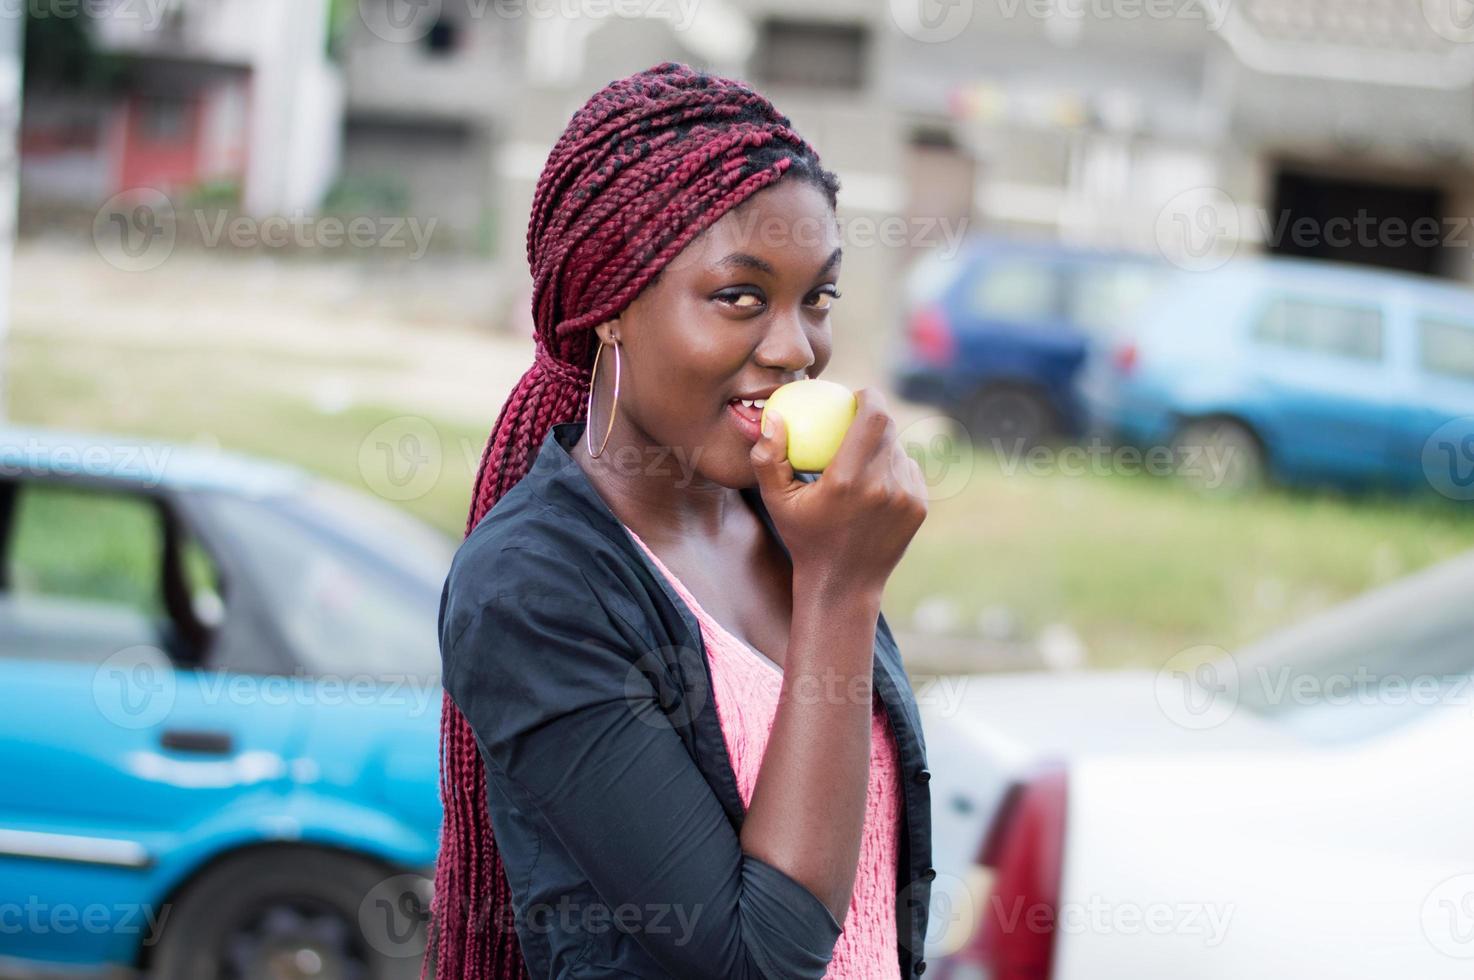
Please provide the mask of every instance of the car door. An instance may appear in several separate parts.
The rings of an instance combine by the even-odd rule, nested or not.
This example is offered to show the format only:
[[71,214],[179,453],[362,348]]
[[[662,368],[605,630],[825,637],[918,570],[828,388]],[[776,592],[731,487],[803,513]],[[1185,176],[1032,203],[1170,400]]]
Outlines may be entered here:
[[0,783],[0,877],[7,895],[28,903],[20,929],[5,935],[6,954],[23,959],[91,963],[128,959],[168,913],[156,901],[164,882],[176,879],[213,844],[211,827],[233,808],[278,794],[286,779],[301,706],[208,669],[209,646],[230,621],[230,590],[221,588],[216,567],[162,495],[122,487],[25,478],[0,481],[0,682],[6,693],[0,717],[0,753],[7,775]]
[[1397,397],[1391,367],[1385,314],[1381,304],[1307,292],[1284,292],[1269,295],[1250,323],[1251,373],[1260,392],[1260,422],[1275,453],[1278,468],[1291,478],[1363,481],[1380,478],[1388,467]]

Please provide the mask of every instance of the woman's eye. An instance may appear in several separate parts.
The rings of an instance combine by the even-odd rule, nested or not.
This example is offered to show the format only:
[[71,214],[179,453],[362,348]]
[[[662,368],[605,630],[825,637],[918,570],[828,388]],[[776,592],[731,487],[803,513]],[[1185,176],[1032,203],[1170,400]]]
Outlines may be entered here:
[[719,293],[717,297],[735,307],[748,308],[762,305],[762,296],[752,292],[734,292]]
[[827,289],[813,294],[814,301],[811,305],[820,310],[828,310],[831,306],[834,299],[840,298],[841,294],[837,290]]

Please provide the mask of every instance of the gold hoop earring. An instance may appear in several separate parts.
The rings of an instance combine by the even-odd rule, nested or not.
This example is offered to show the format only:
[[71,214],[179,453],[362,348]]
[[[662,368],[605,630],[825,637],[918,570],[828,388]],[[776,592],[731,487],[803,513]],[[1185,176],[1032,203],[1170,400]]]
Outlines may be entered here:
[[614,396],[609,415],[609,420],[603,440],[597,453],[593,451],[590,433],[590,427],[593,420],[593,399],[600,358],[606,342],[601,339],[597,350],[589,385],[586,428],[586,446],[591,458],[599,458],[607,445],[614,419],[620,390],[621,371],[620,345],[616,343],[612,345],[615,355],[615,367]]

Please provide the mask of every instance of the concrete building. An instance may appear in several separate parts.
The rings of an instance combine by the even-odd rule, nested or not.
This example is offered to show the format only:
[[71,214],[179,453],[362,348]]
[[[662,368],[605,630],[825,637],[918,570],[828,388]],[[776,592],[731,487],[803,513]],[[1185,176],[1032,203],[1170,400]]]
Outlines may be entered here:
[[126,59],[125,81],[118,90],[97,94],[31,92],[27,94],[22,135],[22,188],[28,200],[93,207],[122,191],[148,186],[172,194],[210,185],[237,190],[241,208],[251,214],[285,214],[316,209],[338,174],[343,88],[339,70],[329,57],[329,0],[173,0],[166,4],[123,3],[88,23],[96,49]]

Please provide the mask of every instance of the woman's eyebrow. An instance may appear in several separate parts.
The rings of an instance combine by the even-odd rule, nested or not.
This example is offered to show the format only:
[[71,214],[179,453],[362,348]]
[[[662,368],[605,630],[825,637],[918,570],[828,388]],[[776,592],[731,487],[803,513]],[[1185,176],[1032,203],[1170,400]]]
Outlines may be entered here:
[[[772,265],[762,258],[746,253],[730,253],[718,262],[718,266],[729,266],[755,269],[768,275],[775,275],[776,273]],[[840,260],[842,256],[842,247],[836,247],[820,269],[818,275],[823,275],[832,269]]]

